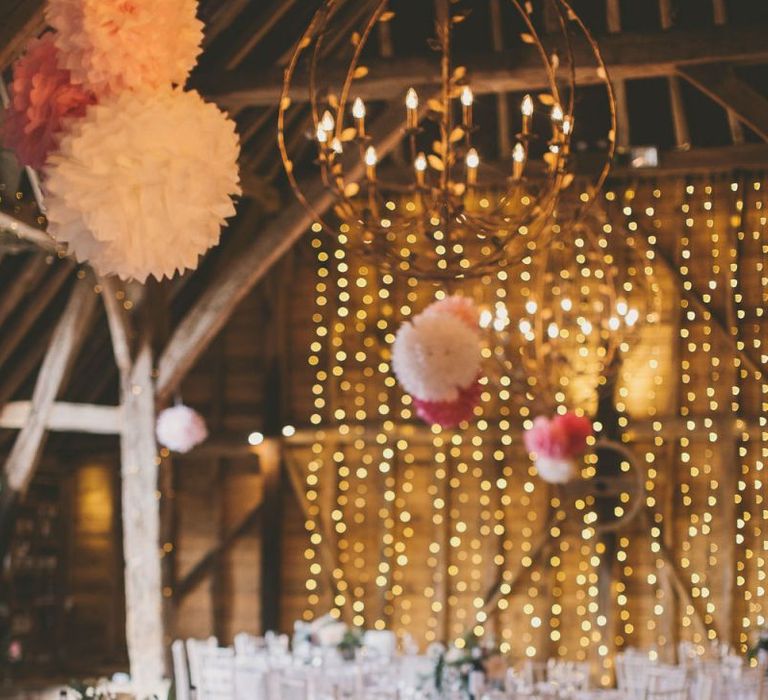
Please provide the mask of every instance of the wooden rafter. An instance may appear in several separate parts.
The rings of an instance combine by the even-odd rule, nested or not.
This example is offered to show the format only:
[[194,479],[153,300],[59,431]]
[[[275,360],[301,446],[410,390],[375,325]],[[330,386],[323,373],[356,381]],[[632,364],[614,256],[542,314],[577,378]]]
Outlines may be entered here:
[[47,427],[56,398],[67,380],[80,345],[88,330],[96,308],[96,297],[89,279],[78,282],[58,323],[42,366],[32,398],[29,416],[18,436],[5,466],[5,474],[9,488],[16,493],[24,493],[29,485],[43,449]]
[[[269,270],[306,232],[314,219],[301,204],[295,202],[269,223],[248,248],[215,278],[175,330],[158,363],[157,399],[160,404],[169,399],[184,377],[228,320],[239,303]],[[392,151],[400,141],[403,127],[403,111],[399,103],[390,106],[376,121],[371,131],[380,158]],[[308,198],[318,215],[322,215],[335,201],[334,194],[318,180],[309,189]],[[351,181],[362,177],[364,168],[361,164],[349,172]]]
[[23,49],[25,44],[32,38],[42,32],[45,26],[42,0],[17,0],[16,2],[4,3],[5,7],[12,6],[11,8],[4,10],[0,16],[0,71],[4,70],[16,57]]
[[[63,402],[56,402],[51,405],[44,426],[46,430],[57,432],[74,432],[105,435],[115,435],[120,433],[122,422],[122,413],[119,407]],[[35,415],[35,409],[32,401],[20,401],[7,404],[0,411],[0,428],[16,430],[23,429]]]
[[3,334],[2,341],[0,341],[0,366],[4,365],[17,349],[33,327],[56,297],[71,275],[74,265],[69,260],[58,266],[56,270],[45,280],[13,327]]
[[[758,63],[768,61],[768,47],[764,39],[765,31],[760,27],[721,28],[716,29],[676,30],[654,33],[613,35],[601,39],[600,46],[613,79],[628,80],[675,75],[679,67],[715,62],[743,62]],[[478,94],[528,91],[547,88],[538,56],[529,50],[519,49],[495,53],[479,54],[472,59],[472,88]],[[278,103],[282,88],[282,71],[277,68],[262,72],[237,70],[198,78],[196,86],[207,95],[227,107],[272,106]],[[411,58],[377,59],[368,62],[369,76],[355,83],[355,93],[364,99],[385,100],[396,98],[410,86],[439,84],[439,66],[435,58],[416,57]],[[584,46],[576,45],[577,62],[576,81],[582,85],[601,82]],[[330,84],[342,78],[347,66],[337,63],[326,68],[326,77]],[[296,89],[292,97],[293,101],[307,101],[305,78],[296,79]]]
[[758,134],[763,140],[768,141],[768,100],[737,75],[732,65],[717,62],[699,65],[683,66],[679,68],[680,75],[732,113],[738,119]]

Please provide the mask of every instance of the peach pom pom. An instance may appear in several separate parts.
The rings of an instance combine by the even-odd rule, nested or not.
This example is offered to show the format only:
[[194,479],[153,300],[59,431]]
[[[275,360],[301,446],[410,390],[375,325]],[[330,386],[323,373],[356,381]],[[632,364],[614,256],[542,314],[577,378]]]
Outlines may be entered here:
[[479,312],[473,300],[467,297],[456,295],[452,295],[430,305],[424,312],[429,314],[436,313],[449,313],[461,320],[474,330],[478,330],[479,320]]
[[201,51],[204,25],[197,18],[197,0],[47,0],[46,20],[57,31],[56,44],[61,56],[62,66],[70,70],[74,81],[84,85],[100,96],[126,90],[156,89],[185,84]]

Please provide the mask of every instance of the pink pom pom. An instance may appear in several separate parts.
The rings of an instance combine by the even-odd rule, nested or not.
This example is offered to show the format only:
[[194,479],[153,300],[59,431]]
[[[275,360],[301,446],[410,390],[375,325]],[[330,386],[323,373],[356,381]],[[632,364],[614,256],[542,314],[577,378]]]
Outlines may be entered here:
[[556,416],[552,421],[553,430],[559,435],[559,440],[563,447],[563,457],[568,458],[581,457],[587,450],[587,440],[593,433],[592,423],[588,418],[569,412],[562,415]]
[[425,401],[414,398],[414,405],[417,415],[428,424],[435,424],[445,429],[456,427],[462,422],[469,420],[474,416],[474,408],[480,403],[481,387],[478,379],[472,385],[459,391],[459,398],[455,401]]
[[474,330],[477,330],[479,323],[479,312],[473,300],[467,297],[457,295],[453,295],[432,304],[424,311],[428,314],[437,313],[448,313],[453,315],[461,320]]
[[43,166],[49,153],[57,147],[59,136],[67,119],[84,115],[88,106],[95,103],[95,97],[82,87],[72,83],[69,71],[59,68],[54,35],[50,33],[30,42],[25,55],[14,66],[11,93],[11,103],[3,129],[3,146],[15,151],[20,162],[24,165],[39,168]]
[[206,440],[208,436],[207,426],[202,416],[192,409],[183,405],[177,405],[162,411],[157,418],[156,431],[156,436],[160,445],[174,452],[185,454]]
[[558,459],[571,459],[583,455],[587,448],[587,439],[592,433],[592,423],[585,417],[580,417],[572,413],[561,414],[549,419],[541,415],[535,419],[531,428],[524,433],[524,442],[527,450],[537,456]]

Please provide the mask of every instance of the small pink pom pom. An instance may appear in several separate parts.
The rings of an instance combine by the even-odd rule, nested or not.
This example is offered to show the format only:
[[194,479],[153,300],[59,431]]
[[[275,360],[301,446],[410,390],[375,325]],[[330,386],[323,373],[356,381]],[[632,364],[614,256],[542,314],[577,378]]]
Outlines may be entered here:
[[414,405],[417,415],[428,424],[435,424],[445,429],[454,428],[464,421],[470,420],[474,414],[474,408],[480,403],[481,385],[477,379],[472,385],[459,391],[459,398],[454,401],[425,401],[414,398]]
[[524,433],[524,442],[527,450],[539,457],[546,457],[556,459],[572,459],[583,455],[587,448],[587,439],[592,433],[592,423],[585,417],[581,417],[571,413],[562,414],[549,419],[541,415],[535,419],[531,428]]
[[48,33],[41,38],[31,41],[24,56],[16,62],[13,71],[13,82],[11,88],[11,102],[3,129],[3,146],[15,151],[21,165],[42,168],[49,153],[57,147],[60,134],[67,118],[83,117],[88,106],[95,103],[95,97],[81,86],[72,84],[70,71],[59,68],[54,34]]
[[457,295],[453,295],[432,304],[424,311],[428,314],[437,313],[448,313],[458,318],[468,325],[472,330],[477,330],[479,323],[479,312],[473,300],[467,297]]
[[206,440],[208,436],[207,426],[202,416],[191,408],[183,405],[177,405],[162,411],[157,418],[156,431],[156,436],[160,445],[174,452],[185,454]]

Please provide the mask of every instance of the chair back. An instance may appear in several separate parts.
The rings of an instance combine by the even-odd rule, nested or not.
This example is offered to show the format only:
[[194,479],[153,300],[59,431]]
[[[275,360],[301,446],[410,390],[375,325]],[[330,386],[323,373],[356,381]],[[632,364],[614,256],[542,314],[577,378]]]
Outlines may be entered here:
[[265,700],[269,697],[267,684],[268,680],[268,673],[265,664],[258,656],[236,654],[234,668],[234,700]]
[[216,648],[218,643],[216,638],[212,636],[204,640],[191,638],[186,640],[186,651],[189,673],[189,684],[194,692],[200,686],[201,657],[204,651],[211,648]]
[[233,700],[235,693],[235,656],[233,648],[219,648],[211,647],[203,650],[200,659],[200,677],[197,689],[197,700]]
[[175,696],[176,700],[191,700],[191,688],[185,643],[181,640],[175,640],[172,644],[171,648],[174,680]]

